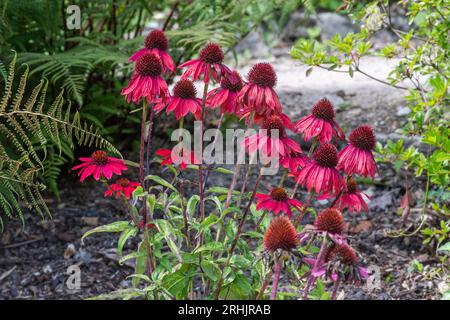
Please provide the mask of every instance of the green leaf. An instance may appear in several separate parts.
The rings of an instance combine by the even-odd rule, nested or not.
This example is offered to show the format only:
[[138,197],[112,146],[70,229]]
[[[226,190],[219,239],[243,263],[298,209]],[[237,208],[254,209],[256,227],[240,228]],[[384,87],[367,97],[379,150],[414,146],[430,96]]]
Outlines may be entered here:
[[166,241],[169,247],[169,248],[175,255],[179,261],[180,262],[182,262],[182,258],[179,249],[180,246],[174,241],[173,236],[176,236],[176,231],[168,221],[160,219],[156,220],[155,219],[155,223],[161,233]]
[[121,234],[119,238],[118,243],[117,251],[119,255],[122,255],[123,249],[123,247],[128,239],[131,237],[134,237],[137,233],[139,229],[137,227],[133,226],[131,226],[131,227],[124,230]]
[[[145,243],[143,241],[139,244],[138,249],[138,254],[136,257],[135,274],[138,275],[142,275],[146,272],[147,262],[147,252]],[[138,277],[134,277],[132,280],[132,284],[135,288],[136,287],[141,279]]]
[[448,242],[438,248],[437,251],[445,251],[450,252],[450,242]]
[[82,236],[81,241],[90,235],[91,235],[95,233],[106,232],[121,232],[132,226],[130,225],[128,221],[118,221],[110,224],[97,227],[88,231]]
[[206,260],[202,260],[201,265],[202,270],[203,270],[207,277],[211,279],[213,281],[217,281],[219,278],[220,274],[220,270],[217,265],[210,261]]
[[158,176],[154,175],[149,175],[145,177],[145,180],[151,180],[163,186],[168,188],[177,193],[178,193],[178,190],[171,184],[167,181]]
[[187,205],[187,212],[190,217],[194,216],[196,211],[198,202],[199,202],[200,198],[198,195],[194,195],[188,200]]
[[210,242],[198,248],[193,252],[196,253],[207,251],[223,251],[225,248],[223,243],[219,242]]

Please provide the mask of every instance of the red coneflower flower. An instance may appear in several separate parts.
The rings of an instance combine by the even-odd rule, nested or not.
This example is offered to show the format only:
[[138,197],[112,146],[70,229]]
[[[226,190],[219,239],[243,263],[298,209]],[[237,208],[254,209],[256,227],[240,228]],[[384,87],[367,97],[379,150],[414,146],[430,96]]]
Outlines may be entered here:
[[347,207],[350,213],[357,212],[361,212],[363,208],[368,213],[368,206],[366,202],[363,197],[363,194],[366,198],[371,199],[368,195],[358,190],[357,184],[355,180],[350,178],[344,187],[344,189],[335,206],[341,210],[345,209]]
[[161,99],[155,104],[154,109],[157,112],[161,112],[167,105],[166,114],[168,114],[175,111],[175,115],[177,120],[185,116],[189,113],[193,113],[195,117],[198,121],[201,117],[201,99],[196,97],[197,91],[192,81],[186,79],[182,79],[176,83],[173,90],[173,95],[167,99]]
[[211,108],[215,108],[220,105],[222,114],[226,112],[232,114],[236,114],[238,111],[237,95],[242,88],[243,84],[240,74],[236,71],[232,71],[235,79],[230,79],[226,77],[223,77],[221,82],[220,87],[213,90],[208,93],[207,98],[206,105]]
[[99,180],[102,176],[109,180],[113,174],[121,175],[122,171],[124,171],[128,169],[125,164],[124,160],[108,156],[106,152],[101,150],[96,150],[98,151],[93,152],[89,158],[85,157],[78,158],[82,163],[72,168],[72,170],[82,169],[78,172],[78,176],[80,176],[80,182],[82,182],[92,174],[95,180]]
[[231,71],[228,67],[223,64],[224,54],[221,48],[218,44],[214,43],[209,43],[200,51],[199,58],[188,61],[180,65],[179,68],[188,67],[182,76],[183,80],[191,76],[194,82],[203,75],[204,83],[208,83],[210,78],[210,73],[215,81],[220,84],[222,77],[226,76],[230,77],[234,79]]
[[245,84],[238,95],[238,100],[243,106],[242,114],[243,118],[247,118],[253,114],[255,123],[259,123],[268,116],[275,114],[282,114],[282,109],[278,97],[274,89],[277,79],[276,74],[271,64],[263,62],[255,64],[248,73],[248,83]]
[[291,152],[291,153],[285,156],[281,156],[279,160],[279,162],[284,168],[288,169],[291,174],[296,174],[298,173],[298,169],[304,167],[306,164],[311,162],[311,160],[305,154],[296,152]]
[[276,251],[277,249],[281,249],[287,251],[291,250],[298,246],[299,242],[296,230],[291,221],[283,217],[275,217],[271,222],[264,236],[264,241],[263,239],[265,249],[269,251]]
[[333,208],[329,208],[322,211],[315,219],[314,226],[318,231],[322,231],[334,234],[338,234],[342,233],[344,226],[344,219],[341,212],[338,210]]
[[341,150],[339,154],[339,158],[338,169],[342,169],[347,174],[351,175],[356,173],[362,176],[369,176],[374,179],[376,168],[376,164],[371,150],[375,148],[376,140],[372,127],[364,125],[353,130],[350,135],[349,138],[350,143]]
[[[264,157],[272,157],[272,147],[277,153],[277,155],[284,156],[291,154],[292,152],[301,153],[301,149],[297,142],[287,137],[285,128],[290,126],[291,124],[288,118],[278,115],[272,115],[263,122],[261,129],[258,133],[244,139],[244,145],[250,154],[257,152],[257,150],[261,150]],[[274,130],[278,130],[278,138],[274,138],[275,132]]]
[[344,141],[345,136],[338,124],[334,121],[335,115],[333,105],[326,97],[320,100],[313,106],[311,114],[300,119],[295,125],[298,131],[303,134],[303,140],[308,141],[314,137],[318,137],[318,140],[322,143],[330,142],[334,136],[337,141],[339,138]]
[[169,43],[167,38],[162,30],[155,29],[150,32],[145,39],[144,44],[145,48],[139,50],[130,57],[128,61],[136,61],[146,53],[153,53],[157,55],[161,60],[164,69],[174,72],[176,71],[175,65],[171,57],[167,52],[168,47]]
[[148,104],[160,99],[165,99],[168,93],[167,84],[161,76],[162,70],[162,64],[160,59],[155,53],[144,53],[136,62],[133,75],[127,87],[123,89],[121,94],[125,96],[128,103],[132,101],[136,104],[140,103],[141,98],[147,99]]
[[104,196],[112,196],[114,193],[117,198],[121,197],[121,195],[124,195],[129,200],[133,192],[139,185],[139,183],[130,181],[126,178],[121,178],[116,181],[116,183],[110,185],[108,189],[108,190],[105,191]]
[[185,170],[186,169],[188,165],[192,164],[197,163],[194,153],[188,151],[183,149],[180,155],[168,149],[159,149],[154,153],[158,156],[162,158],[161,166],[168,165],[180,165],[181,170]]
[[256,209],[258,210],[265,209],[270,212],[272,212],[276,215],[281,212],[282,212],[289,216],[289,218],[292,218],[292,213],[291,206],[300,211],[302,204],[299,200],[291,199],[283,188],[275,188],[271,190],[270,194],[256,194],[255,196],[257,199]]
[[327,143],[319,146],[313,155],[314,161],[305,165],[300,171],[296,179],[297,182],[305,186],[309,192],[314,188],[315,193],[336,194],[340,189],[343,182],[343,178],[335,167],[338,162],[338,157],[336,147],[331,144]]

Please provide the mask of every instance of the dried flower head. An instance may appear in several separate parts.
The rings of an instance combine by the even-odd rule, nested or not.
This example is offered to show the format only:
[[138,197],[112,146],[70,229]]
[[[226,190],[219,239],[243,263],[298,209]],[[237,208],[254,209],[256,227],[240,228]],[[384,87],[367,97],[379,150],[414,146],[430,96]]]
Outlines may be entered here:
[[299,244],[299,240],[295,228],[291,222],[291,221],[283,217],[275,217],[272,221],[267,230],[264,236],[264,245],[265,249],[270,251],[274,251],[278,249],[282,249],[288,251],[292,250]]
[[346,265],[355,265],[358,263],[359,259],[356,253],[353,248],[349,245],[345,243],[342,244],[338,245],[337,245],[335,249],[335,252],[341,262]]
[[328,208],[321,212],[317,217],[314,223],[314,225],[318,230],[333,233],[340,233],[343,231],[344,223],[344,219],[340,211],[336,209],[332,208]]

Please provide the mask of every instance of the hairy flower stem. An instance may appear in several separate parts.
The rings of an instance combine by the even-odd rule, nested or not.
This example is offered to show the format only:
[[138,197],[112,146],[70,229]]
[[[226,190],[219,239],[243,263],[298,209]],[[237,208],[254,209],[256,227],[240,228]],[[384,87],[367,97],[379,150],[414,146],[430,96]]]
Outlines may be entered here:
[[281,258],[277,258],[274,268],[274,275],[273,279],[272,290],[270,298],[270,300],[276,300],[276,298],[278,290],[278,283],[282,267],[282,263]]
[[[219,119],[218,125],[217,126],[216,133],[214,137],[214,140],[212,145],[212,149],[215,150],[215,148],[218,138],[221,126],[223,121],[224,115],[224,113],[222,113]],[[207,172],[206,170],[203,186],[204,191],[206,189],[209,175],[213,167],[213,165],[208,165],[207,168]]]
[[325,254],[327,242],[327,234],[325,234],[322,243],[321,247],[314,265],[311,270],[311,274],[309,276],[307,281],[307,285],[304,292],[303,299],[307,300],[308,299],[308,295],[312,285],[316,278],[313,274],[313,271],[317,269],[317,268],[320,264],[324,254]]
[[294,222],[294,227],[296,228],[299,226],[311,203],[315,192],[311,191],[308,196],[307,202],[306,202],[298,216],[296,218]]
[[264,294],[264,293],[266,289],[269,284],[271,278],[272,278],[273,273],[272,269],[267,275],[258,294],[256,298],[256,300],[260,300]]
[[292,192],[291,197],[292,198],[294,198],[297,192],[298,187],[299,185],[299,181],[297,180]]
[[288,173],[288,170],[284,170],[283,174],[280,180],[278,187],[281,188],[283,187],[286,177]]
[[342,190],[341,190],[330,205],[329,208],[333,208],[335,206],[342,194],[343,193]]
[[[231,203],[232,195],[236,185],[238,176],[239,176],[241,169],[241,163],[238,161],[238,162],[235,167],[233,176],[232,181],[228,190],[227,197],[224,207],[224,209],[227,209]],[[246,137],[248,133],[249,133],[252,126],[252,122],[250,122],[247,127],[247,129],[245,135]],[[238,156],[238,160],[239,160],[239,155]],[[253,116],[249,117],[252,118],[252,117]]]
[[235,249],[239,240],[245,220],[250,210],[250,208],[253,202],[260,182],[262,178],[262,168],[257,179],[250,199],[244,211],[240,221],[238,227],[235,237],[228,253],[228,256],[224,267],[221,271],[216,291],[213,298],[217,300],[220,294],[222,288],[223,282],[223,275],[224,271],[229,265]]
[[144,188],[144,164],[145,144],[145,140],[147,109],[147,102],[144,98],[143,102],[141,120],[141,129],[140,144],[140,148],[139,169],[139,181],[142,187]]
[[233,192],[235,188],[237,180],[237,176],[238,177],[241,170],[241,164],[237,163],[235,167],[235,171],[233,176],[232,181],[228,190],[226,201],[224,207],[224,209],[227,209],[229,206],[231,202]]
[[188,251],[190,251],[191,247],[190,240],[189,226],[189,222],[186,207],[184,203],[184,182],[185,181],[181,180],[179,189],[180,193],[180,202],[182,210],[183,217],[184,223],[184,230],[186,239],[186,243]]
[[150,106],[149,115],[149,121],[148,125],[147,134],[146,159],[145,176],[149,175],[150,171],[150,167],[152,150],[152,141],[153,125],[154,111],[153,106]]
[[247,185],[248,180],[251,172],[253,168],[253,163],[256,157],[257,157],[257,153],[255,151],[255,153],[251,155],[245,177],[244,178],[244,179],[240,193],[240,197],[238,198],[237,205],[235,206],[240,207],[242,201]]
[[[145,142],[146,124],[147,112],[147,102],[144,98],[143,102],[141,122],[140,152],[139,173],[139,180],[141,185],[145,191],[144,178],[144,166]],[[148,231],[146,227],[147,223],[147,198],[145,195],[142,200],[143,204],[143,208],[142,212],[143,218],[143,228],[145,245],[147,253],[147,260],[148,258],[147,266],[147,270],[148,276],[151,276],[152,270],[154,269],[153,262],[153,256],[148,234]]]
[[[201,156],[198,173],[199,192],[200,202],[200,220],[203,221],[205,217],[204,197],[203,182],[203,168],[202,164],[203,160],[203,153]],[[205,119],[205,109],[206,101],[208,90],[209,83],[205,83],[204,88],[202,100],[201,123],[200,132],[201,130],[201,139],[203,140],[204,123]],[[202,154],[203,152],[203,145],[202,147]],[[198,238],[200,239],[203,237],[201,236]]]
[[340,278],[338,275],[337,278],[335,282],[334,282],[332,294],[331,296],[331,300],[336,300],[337,294],[338,289],[340,284]]
[[259,220],[258,220],[256,225],[255,227],[255,231],[257,231],[257,230],[261,224],[265,217],[267,213],[268,212],[264,212],[261,216]]

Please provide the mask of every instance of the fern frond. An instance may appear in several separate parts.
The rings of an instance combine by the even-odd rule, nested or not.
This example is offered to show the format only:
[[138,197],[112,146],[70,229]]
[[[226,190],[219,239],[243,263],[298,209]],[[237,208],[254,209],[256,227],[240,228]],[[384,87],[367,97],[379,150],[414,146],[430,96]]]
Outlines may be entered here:
[[[3,217],[24,219],[21,204],[33,210],[43,217],[51,215],[41,194],[46,186],[38,182],[42,178],[57,195],[56,181],[60,173],[59,166],[67,161],[61,154],[71,154],[68,148],[73,148],[74,144],[83,145],[107,150],[111,153],[120,156],[119,152],[111,143],[100,136],[99,129],[81,120],[78,111],[72,116],[70,102],[66,103],[62,91],[49,106],[46,102],[46,96],[48,81],[43,79],[27,94],[27,80],[30,73],[27,65],[17,84],[14,83],[16,59],[15,55],[9,67],[8,77],[5,84],[5,91],[0,106],[0,228],[3,226]],[[58,149],[59,155],[55,154],[53,147]],[[51,156],[45,161],[48,155],[48,148]]]

